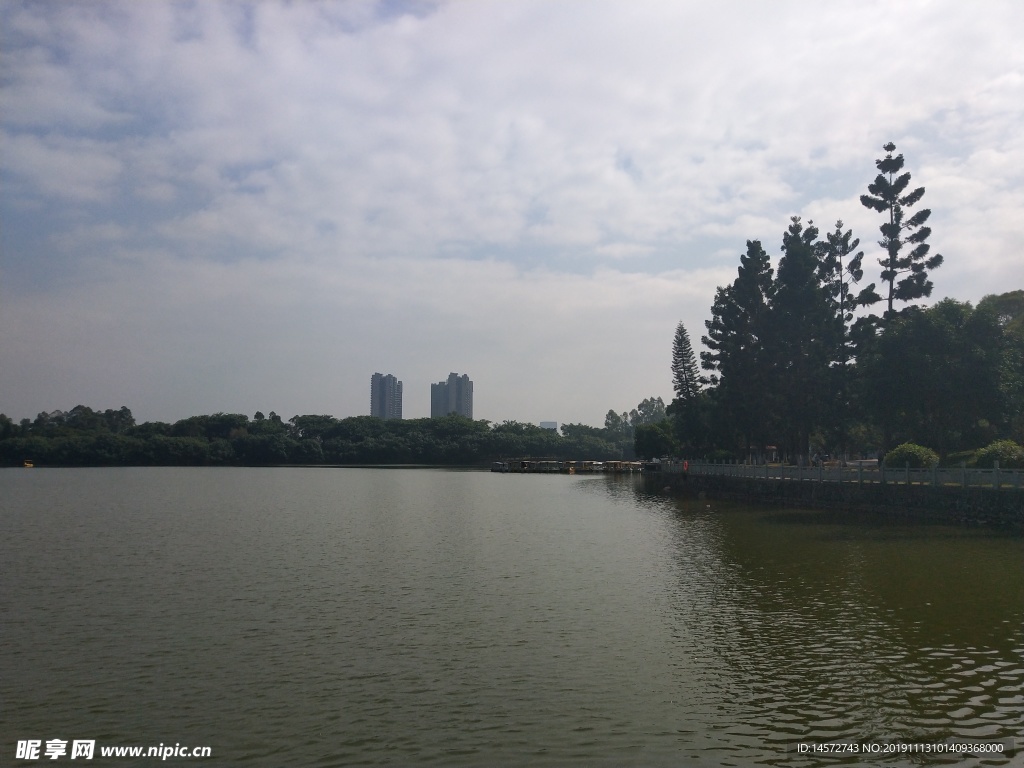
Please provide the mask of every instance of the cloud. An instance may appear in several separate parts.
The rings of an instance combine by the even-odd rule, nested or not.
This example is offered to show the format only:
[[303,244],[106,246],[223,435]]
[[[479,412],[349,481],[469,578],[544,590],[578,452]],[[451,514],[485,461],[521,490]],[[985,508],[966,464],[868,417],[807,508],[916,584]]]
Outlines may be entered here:
[[934,295],[971,299],[1024,284],[1020,239],[1024,9],[1012,2],[986,4],[985,12],[952,1],[898,5],[864,2],[743,4],[561,2],[269,3],[4,4],[0,9],[4,78],[0,86],[3,329],[4,410],[44,409],[119,390],[164,418],[231,406],[231,396],[266,411],[275,399],[341,415],[362,410],[368,374],[384,368],[429,382],[457,369],[477,379],[480,407],[493,417],[584,420],[668,391],[667,362],[676,321],[683,319],[696,343],[717,286],[731,280],[746,239],[761,239],[774,254],[791,214],[828,229],[841,217],[872,256],[879,221],[856,200],[873,176],[883,142],[895,140],[932,208],[933,247],[947,256]]
[[5,135],[2,139],[5,151],[5,170],[18,177],[30,179],[33,187],[31,191],[49,198],[64,199],[80,203],[101,202],[110,198],[122,169],[121,163],[115,155],[115,147],[101,142],[51,137],[44,138],[24,134],[20,135]]

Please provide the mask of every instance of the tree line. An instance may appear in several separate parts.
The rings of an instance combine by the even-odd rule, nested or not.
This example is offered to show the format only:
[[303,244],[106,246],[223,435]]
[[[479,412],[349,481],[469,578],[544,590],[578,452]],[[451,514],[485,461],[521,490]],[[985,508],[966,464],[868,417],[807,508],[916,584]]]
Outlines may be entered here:
[[650,398],[618,417],[613,410],[603,429],[581,424],[565,424],[557,431],[515,421],[493,424],[452,414],[442,418],[384,420],[367,415],[339,419],[329,415],[297,415],[286,421],[271,410],[269,416],[221,413],[189,417],[173,423],[153,422],[137,423],[128,407],[99,411],[80,404],[70,410],[38,414],[34,420],[26,418],[18,422],[0,413],[0,466],[20,466],[26,459],[40,466],[203,466],[315,464],[418,464],[474,466],[509,457],[611,460],[633,457],[634,426],[662,419],[667,411],[661,398]]
[[663,421],[643,428],[636,441],[640,455],[676,454],[757,461],[768,457],[800,462],[818,456],[881,455],[901,443],[921,443],[947,461],[1000,439],[1024,440],[1024,290],[986,297],[976,306],[947,297],[926,309],[917,302],[932,295],[931,272],[942,265],[943,257],[930,251],[929,209],[913,210],[924,197],[925,187],[913,187],[902,157],[889,142],[861,204],[881,215],[877,281],[860,288],[865,272],[861,244],[840,220],[824,237],[814,224],[793,216],[784,234],[776,267],[760,241],[748,240],[734,281],[716,290],[699,366],[684,324],[677,325],[672,352],[674,398]]

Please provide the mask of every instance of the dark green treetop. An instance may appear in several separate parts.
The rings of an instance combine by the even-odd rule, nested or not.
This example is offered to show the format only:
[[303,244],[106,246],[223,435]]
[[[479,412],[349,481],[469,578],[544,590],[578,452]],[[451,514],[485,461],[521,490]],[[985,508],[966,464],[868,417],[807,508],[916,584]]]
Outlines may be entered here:
[[1024,290],[1016,290],[1001,294],[986,295],[978,305],[978,309],[994,312],[1000,325],[1006,331],[1024,338]]
[[636,408],[630,411],[629,416],[629,422],[634,428],[644,424],[652,424],[660,422],[666,418],[666,407],[664,401],[660,396],[656,397],[652,396],[641,401]]

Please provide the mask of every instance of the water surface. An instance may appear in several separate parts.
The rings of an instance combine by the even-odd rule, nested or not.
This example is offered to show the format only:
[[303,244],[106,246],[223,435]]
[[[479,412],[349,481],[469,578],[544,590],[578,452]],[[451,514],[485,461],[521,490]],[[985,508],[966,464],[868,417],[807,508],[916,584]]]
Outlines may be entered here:
[[[17,739],[94,738],[101,744],[211,745],[217,765],[831,765],[838,760],[795,753],[797,741],[934,741],[952,737],[1024,740],[1024,539],[979,529],[893,525],[865,519],[681,501],[651,493],[631,479],[392,469],[126,469],[0,470],[3,657],[0,684],[3,765],[12,762]],[[939,761],[899,756],[861,764],[918,765]],[[999,757],[959,764],[1012,764]]]

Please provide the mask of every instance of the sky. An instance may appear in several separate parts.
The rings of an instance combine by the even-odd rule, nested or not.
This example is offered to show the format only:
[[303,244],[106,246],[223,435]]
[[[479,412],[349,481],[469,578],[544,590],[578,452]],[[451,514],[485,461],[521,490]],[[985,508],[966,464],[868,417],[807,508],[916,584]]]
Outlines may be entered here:
[[392,373],[404,382],[404,417],[429,416],[429,385],[457,372],[474,380],[474,418],[601,425],[608,410],[627,411],[647,397],[672,398],[671,347],[677,323],[683,322],[698,353],[716,288],[732,282],[747,239],[759,239],[776,261],[791,215],[830,231],[838,218],[863,241],[867,282],[876,280],[880,215],[859,205],[888,141],[895,143],[931,211],[932,248],[945,256],[931,297],[976,302],[985,295],[1024,288],[1024,5],[1016,0],[879,2],[512,0],[297,2],[0,2],[0,411],[17,420],[55,409],[129,407],[138,421],[172,421],[207,412],[368,415],[371,374]]

